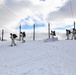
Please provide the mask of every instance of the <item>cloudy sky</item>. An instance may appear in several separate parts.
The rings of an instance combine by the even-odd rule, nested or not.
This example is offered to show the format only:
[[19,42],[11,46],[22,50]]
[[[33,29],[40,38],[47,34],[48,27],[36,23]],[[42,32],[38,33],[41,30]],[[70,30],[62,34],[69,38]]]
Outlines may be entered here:
[[22,29],[26,31],[26,32],[30,32],[32,31],[32,27],[35,23],[36,25],[36,31],[39,32],[47,32],[47,28],[49,22],[51,26],[51,30],[55,30],[59,32],[59,34],[64,32],[66,28],[69,29],[73,27],[73,21],[75,21],[76,20],[75,16],[76,18],[75,12],[76,14],[76,8],[75,10],[76,4],[76,0],[0,0],[0,32],[1,30],[1,29],[5,29],[6,33],[11,32],[17,32],[18,30],[19,25],[22,25]]

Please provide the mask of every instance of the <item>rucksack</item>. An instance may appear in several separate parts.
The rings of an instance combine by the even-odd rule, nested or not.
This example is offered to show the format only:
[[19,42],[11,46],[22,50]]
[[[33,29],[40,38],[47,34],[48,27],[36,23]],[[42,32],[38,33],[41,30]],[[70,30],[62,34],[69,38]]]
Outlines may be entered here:
[[69,33],[70,35],[71,33],[70,29],[69,31],[68,29]]
[[52,35],[55,36],[56,36],[56,35],[55,31],[51,31]]
[[17,35],[15,34],[13,34],[13,38],[17,38]]
[[54,32],[53,30],[53,35],[56,36],[55,30]]
[[27,36],[26,35],[24,31],[23,33],[23,37]]

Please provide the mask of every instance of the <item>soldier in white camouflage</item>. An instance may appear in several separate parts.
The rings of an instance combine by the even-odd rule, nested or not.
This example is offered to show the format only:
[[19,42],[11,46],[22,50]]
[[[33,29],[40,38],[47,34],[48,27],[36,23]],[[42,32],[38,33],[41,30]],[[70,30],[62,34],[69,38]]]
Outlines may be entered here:
[[68,40],[70,39],[69,35],[71,34],[71,31],[67,29],[66,30],[67,41]]
[[73,27],[72,36],[71,40],[74,40],[72,39],[76,40],[76,29],[74,28]]
[[15,39],[17,36],[18,35],[14,34],[10,33],[11,38],[10,36],[11,40],[11,46],[16,46]]

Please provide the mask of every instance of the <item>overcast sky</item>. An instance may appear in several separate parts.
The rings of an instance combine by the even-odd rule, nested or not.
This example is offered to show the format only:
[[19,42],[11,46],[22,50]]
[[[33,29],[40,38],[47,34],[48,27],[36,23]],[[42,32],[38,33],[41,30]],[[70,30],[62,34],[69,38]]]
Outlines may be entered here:
[[25,29],[27,32],[32,30],[32,25],[35,24],[37,25],[37,29],[35,29],[39,32],[46,32],[48,23],[50,23],[51,27],[52,30],[63,31],[65,31],[66,27],[68,29],[73,27],[73,20],[74,22],[76,18],[74,17],[76,17],[75,12],[76,14],[76,8],[75,10],[76,4],[76,0],[0,0],[0,29],[5,29],[7,33],[8,32],[12,32],[17,31],[18,26],[21,24],[23,29]]

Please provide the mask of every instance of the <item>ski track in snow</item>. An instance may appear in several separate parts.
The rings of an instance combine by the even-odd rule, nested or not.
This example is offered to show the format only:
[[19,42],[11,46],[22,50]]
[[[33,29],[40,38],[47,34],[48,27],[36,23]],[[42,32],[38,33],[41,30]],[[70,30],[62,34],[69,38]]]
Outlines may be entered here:
[[75,43],[76,41],[71,41],[71,40],[69,41],[60,41],[52,42],[36,41],[26,41],[25,43],[17,42],[16,41],[17,45],[18,46],[11,47],[9,46],[9,42],[5,41],[6,42],[0,42],[0,75],[76,75],[76,66],[75,68],[76,62],[75,58],[76,56],[76,52],[75,48],[76,50],[75,45],[76,45]]

